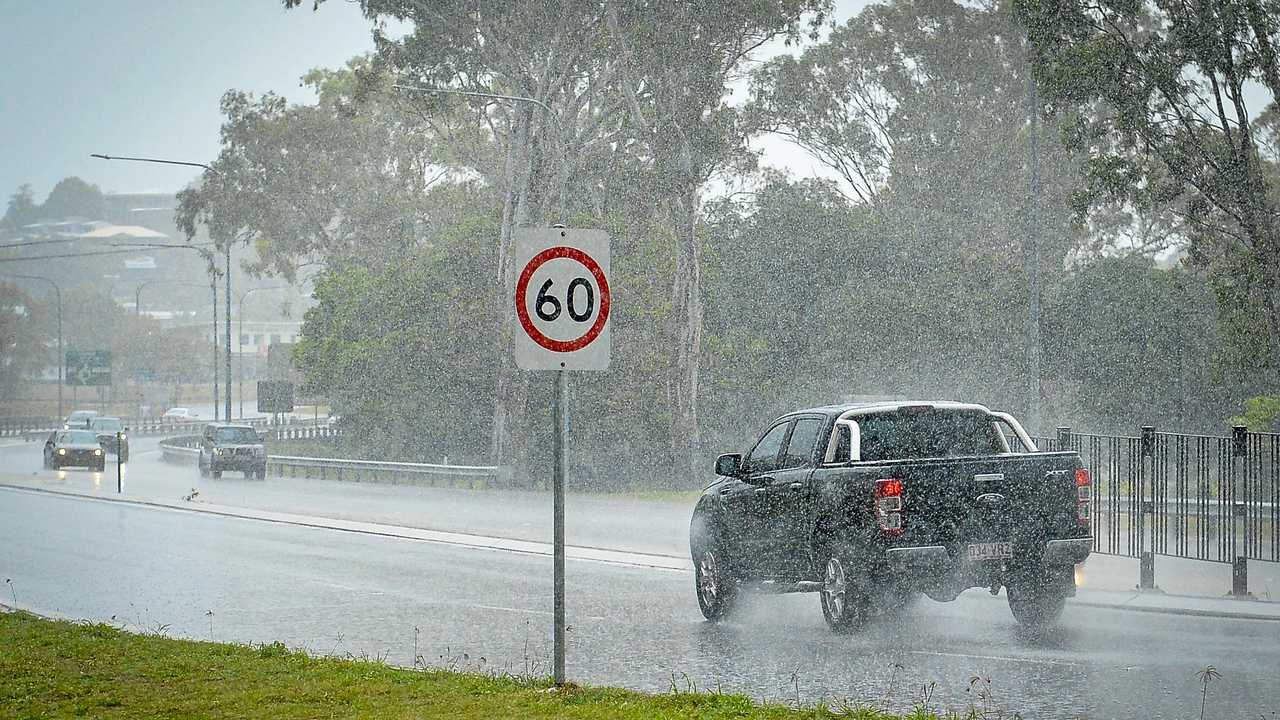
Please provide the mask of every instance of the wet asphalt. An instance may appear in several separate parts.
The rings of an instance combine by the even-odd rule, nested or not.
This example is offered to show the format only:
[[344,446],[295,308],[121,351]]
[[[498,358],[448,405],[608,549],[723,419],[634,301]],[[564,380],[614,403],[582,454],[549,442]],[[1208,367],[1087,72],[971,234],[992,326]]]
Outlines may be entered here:
[[[1198,717],[1201,687],[1195,672],[1212,663],[1223,676],[1210,686],[1206,717],[1274,718],[1280,711],[1280,622],[1159,615],[1069,606],[1059,627],[1042,634],[1024,632],[1012,619],[1003,598],[972,590],[951,604],[924,600],[894,616],[881,617],[851,636],[833,636],[825,627],[814,594],[750,598],[731,622],[715,625],[701,620],[687,572],[569,561],[569,675],[577,681],[650,690],[721,689],[781,703],[852,702],[904,710],[923,700],[937,710],[983,708],[1029,717],[1174,718]],[[547,674],[550,650],[550,560],[546,557],[81,499],[0,488],[0,575],[9,580],[0,602],[50,614],[120,623],[136,629],[192,638],[242,642],[280,641],[320,654],[380,657],[406,666],[414,663]],[[375,509],[395,506],[396,493],[429,493],[430,489],[304,485],[305,481],[200,483],[193,469],[162,465],[151,441],[140,440],[126,478],[133,492],[177,493],[195,487],[221,501],[277,492],[301,513],[362,498]],[[98,487],[105,495],[114,490],[114,474],[40,471],[38,446],[0,447],[0,480],[22,479],[49,489]],[[518,538],[522,521],[541,532],[519,502],[503,517],[472,518],[447,503],[466,504],[447,492],[432,527],[485,532],[505,527]],[[651,516],[654,552],[682,544],[677,512],[659,511]],[[576,533],[587,541],[608,530],[584,523]],[[576,518],[594,510],[591,504],[617,500],[580,499]],[[645,523],[643,510],[608,513]]]

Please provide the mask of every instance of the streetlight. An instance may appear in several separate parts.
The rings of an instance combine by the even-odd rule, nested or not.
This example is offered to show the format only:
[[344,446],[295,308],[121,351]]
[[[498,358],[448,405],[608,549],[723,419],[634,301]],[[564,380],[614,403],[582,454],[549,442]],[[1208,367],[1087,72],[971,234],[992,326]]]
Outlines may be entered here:
[[[231,366],[231,240],[225,242],[225,309],[226,313],[225,344],[225,391],[224,416],[226,420],[230,421],[232,408],[231,389],[232,375]],[[196,167],[202,168],[213,175],[222,176],[219,172],[208,164],[193,162],[151,158],[115,156],[94,153],[89,156],[105,160],[117,160]],[[215,420],[217,415],[217,394],[215,390],[214,404],[215,408]],[[215,359],[215,379],[216,377],[216,357]],[[216,328],[215,330],[215,349],[216,347]]]
[[[140,300],[141,294],[141,290],[146,287],[159,284],[171,284],[188,287],[204,287],[201,285],[182,281],[158,279],[145,281],[137,285],[135,293],[135,313],[138,318],[141,314],[141,305]],[[215,302],[214,310],[216,314],[217,307]]]
[[[215,417],[215,421],[219,419],[218,412],[219,383],[217,370],[218,350],[217,346],[218,336],[217,268],[214,259],[214,254],[208,249],[194,245],[178,245],[158,243],[111,243],[115,247],[141,247],[191,250],[200,254],[209,264],[210,286],[212,292],[213,344],[213,401]],[[141,287],[151,283],[143,283],[139,287],[135,302],[139,301]],[[166,281],[151,281],[155,282],[168,282]],[[227,420],[231,420],[228,413]]]
[[54,289],[57,300],[58,350],[58,416],[59,422],[65,417],[63,399],[64,371],[64,365],[62,307],[62,298],[60,288],[53,280],[40,276],[13,274],[6,273],[5,276],[9,277],[46,282]]
[[243,303],[245,298],[255,292],[271,290],[288,289],[289,286],[279,285],[253,288],[248,289],[239,296],[237,310],[238,326],[237,335],[241,341],[239,348],[238,378],[239,382],[238,394],[239,398],[239,418],[244,419],[243,394],[243,384],[244,380],[243,365],[243,335]]
[[431,94],[442,94],[487,99],[501,100],[535,105],[545,112],[555,131],[560,147],[561,154],[556,183],[557,198],[560,214],[566,213],[566,202],[568,178],[568,150],[567,137],[559,118],[549,105],[535,98],[484,92],[426,86],[409,85],[393,83],[392,87],[396,89]]

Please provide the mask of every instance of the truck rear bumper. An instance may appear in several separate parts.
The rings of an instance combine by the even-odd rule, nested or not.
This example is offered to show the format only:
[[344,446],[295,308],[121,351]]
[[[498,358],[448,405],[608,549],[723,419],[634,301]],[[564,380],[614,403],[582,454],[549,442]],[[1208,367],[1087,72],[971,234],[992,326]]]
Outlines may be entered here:
[[886,553],[890,567],[895,571],[910,571],[928,567],[935,567],[949,563],[950,559],[947,549],[943,546],[918,546],[916,547],[902,547],[889,549]]
[[[942,568],[966,564],[962,558],[952,557],[946,546],[937,545],[933,546],[915,546],[890,548],[885,552],[890,569],[895,572],[905,572],[916,571],[928,568]],[[1084,561],[1090,553],[1092,546],[1092,538],[1078,538],[1049,540],[1045,544],[1043,555],[1043,564],[1048,565],[1076,564]]]
[[1047,542],[1044,557],[1046,563],[1059,564],[1075,564],[1084,561],[1090,553],[1093,541],[1091,537],[1082,538],[1051,540]]

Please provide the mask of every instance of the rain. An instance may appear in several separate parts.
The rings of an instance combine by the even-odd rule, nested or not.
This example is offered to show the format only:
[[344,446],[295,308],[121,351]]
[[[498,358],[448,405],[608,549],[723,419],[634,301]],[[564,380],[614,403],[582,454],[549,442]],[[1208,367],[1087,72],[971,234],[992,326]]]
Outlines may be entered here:
[[[915,0],[582,0],[282,0],[202,5],[0,2],[4,142],[0,149],[0,518],[0,612],[111,624],[134,633],[260,646],[278,642],[308,654],[517,679],[547,688],[616,687],[657,694],[729,693],[802,710],[1005,717],[1275,717],[1280,710],[1280,64],[1280,8],[1273,0],[1166,3]],[[0,693],[0,717],[60,711],[50,698]]]

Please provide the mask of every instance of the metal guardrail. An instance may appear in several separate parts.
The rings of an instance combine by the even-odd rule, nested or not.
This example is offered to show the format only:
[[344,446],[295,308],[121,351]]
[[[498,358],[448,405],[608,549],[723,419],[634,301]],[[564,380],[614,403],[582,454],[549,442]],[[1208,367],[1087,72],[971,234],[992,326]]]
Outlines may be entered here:
[[[46,418],[24,417],[25,418],[0,418],[0,437],[21,437],[28,441],[43,439],[47,434],[63,427],[62,421],[54,418]],[[163,420],[159,418],[121,418],[130,435],[145,436],[168,435],[197,429],[209,421],[200,420],[190,421]],[[235,419],[230,422],[240,424],[247,424],[259,429],[271,427],[270,418]],[[315,421],[289,418],[289,427],[313,426]]]
[[[438,486],[486,486],[500,477],[500,468],[493,466],[471,466],[362,460],[293,456],[267,455],[268,473],[280,477],[297,477],[326,480]],[[187,435],[165,439],[160,443],[163,459],[167,462],[192,465],[197,463],[200,435]],[[336,432],[332,427],[281,429],[285,435],[303,437],[328,437]]]

